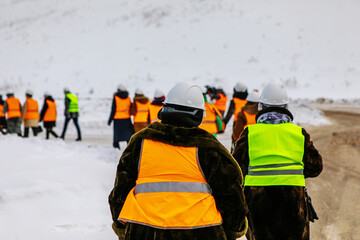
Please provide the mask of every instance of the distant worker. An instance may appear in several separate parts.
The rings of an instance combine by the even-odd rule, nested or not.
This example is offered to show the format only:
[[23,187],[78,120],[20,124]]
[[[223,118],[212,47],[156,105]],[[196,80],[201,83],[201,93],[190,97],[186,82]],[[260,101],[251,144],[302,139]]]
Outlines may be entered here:
[[26,138],[29,137],[29,128],[31,128],[33,132],[34,137],[35,135],[36,137],[39,132],[38,128],[39,129],[38,125],[39,121],[39,111],[38,104],[37,100],[33,99],[33,91],[31,90],[27,90],[25,94],[26,96],[26,100],[22,107],[22,113],[21,120],[24,124],[24,136],[22,136]]
[[210,133],[216,137],[217,137],[217,133],[221,133],[224,131],[225,125],[222,120],[222,116],[221,114],[215,106],[208,101],[208,95],[205,88],[205,91],[203,91],[203,95],[205,104],[205,116],[202,121],[202,122],[199,127],[200,128],[205,130]]
[[149,111],[150,101],[144,94],[142,90],[143,89],[137,88],[135,91],[135,95],[133,99],[133,101],[130,108],[130,114],[134,116],[133,120],[134,124],[134,129],[135,133],[139,131],[148,126],[148,117]]
[[111,107],[111,112],[109,117],[108,124],[110,126],[113,120],[113,147],[120,149],[119,142],[124,141],[128,143],[131,137],[134,133],[134,129],[131,120],[130,112],[131,100],[128,92],[124,84],[119,84],[117,87],[117,92],[114,94]]
[[79,126],[78,119],[79,115],[78,98],[75,94],[72,94],[68,88],[64,88],[65,100],[65,109],[64,113],[65,117],[64,127],[60,138],[65,139],[65,136],[68,124],[71,119],[72,119],[76,128],[77,132],[77,137],[76,141],[80,141],[82,140],[80,127]]
[[214,101],[214,105],[218,110],[221,114],[223,117],[224,115],[226,110],[227,102],[227,98],[228,98],[226,94],[222,88],[218,88],[207,86],[206,85],[207,91],[207,93],[210,97],[212,102],[213,101]]
[[0,131],[4,136],[7,132],[6,131],[7,126],[6,122],[5,113],[3,112],[4,108],[5,101],[2,99],[2,95],[0,93]]
[[165,104],[159,114],[162,123],[156,122],[140,132],[135,134],[122,155],[118,164],[114,188],[109,195],[109,201],[113,222],[113,229],[120,239],[145,240],[168,239],[196,239],[233,240],[244,235],[247,229],[247,208],[242,187],[243,181],[240,168],[226,148],[209,133],[197,127],[202,121],[205,108],[202,93],[199,87],[191,83],[182,82],[175,85],[166,96]]
[[[234,127],[237,120],[237,116],[239,112],[241,112],[242,107],[246,106],[247,101],[246,99],[248,95],[248,93],[246,85],[240,82],[239,82],[234,86],[233,91],[233,97],[231,101],[229,106],[228,111],[223,119],[223,120],[226,126],[232,116],[234,115],[232,128]],[[235,141],[235,140],[232,135],[231,138],[231,152],[232,152]]]
[[10,90],[7,94],[7,98],[4,105],[3,113],[6,114],[7,120],[7,133],[11,133],[9,134],[15,133],[19,136],[21,136],[21,106],[20,101],[18,98],[14,97],[14,92]]
[[228,111],[223,119],[226,126],[233,114],[234,116],[233,122],[235,125],[235,123],[237,119],[237,115],[246,104],[247,102],[246,97],[247,99],[248,93],[247,88],[245,84],[239,82],[234,86],[233,91],[233,97],[231,101],[229,106]]
[[56,104],[54,100],[49,92],[45,92],[44,94],[45,100],[44,98],[44,102],[40,115],[40,121],[43,121],[43,125],[46,130],[46,139],[49,139],[50,134],[51,134],[56,138],[58,138],[58,135],[52,129],[56,126],[57,114]]
[[279,85],[275,83],[269,83],[261,93],[259,107],[260,111],[256,117],[257,124],[250,125],[245,128],[236,144],[233,155],[238,162],[245,177],[245,194],[249,209],[249,230],[247,234],[247,239],[288,239],[309,240],[309,214],[305,191],[305,178],[318,176],[322,170],[322,158],[310,139],[310,135],[302,128],[292,123],[293,117],[288,108],[288,97],[286,91]]
[[235,143],[237,141],[240,136],[241,132],[243,131],[246,126],[257,123],[255,118],[258,112],[259,112],[258,107],[260,96],[259,92],[253,91],[251,92],[250,92],[246,99],[247,101],[246,105],[242,108],[241,112],[239,112],[237,116],[237,120],[233,129],[233,134],[232,136],[234,140]]
[[160,122],[160,119],[158,119],[158,113],[164,105],[165,95],[161,90],[157,89],[156,90],[154,96],[154,98],[149,107],[148,124],[150,124],[156,122]]

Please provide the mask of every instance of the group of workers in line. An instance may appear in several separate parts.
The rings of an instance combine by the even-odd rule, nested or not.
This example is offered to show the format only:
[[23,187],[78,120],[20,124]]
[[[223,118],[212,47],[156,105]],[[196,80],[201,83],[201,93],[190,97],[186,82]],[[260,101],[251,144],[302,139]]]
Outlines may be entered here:
[[[43,106],[39,114],[39,108],[38,101],[33,98],[33,90],[26,90],[26,100],[22,106],[20,100],[14,96],[14,92],[10,91],[6,94],[7,96],[5,102],[0,94],[0,130],[2,134],[16,134],[23,137],[29,137],[29,129],[31,128],[35,137],[43,129],[39,126],[39,122],[43,121],[43,125],[46,130],[46,139],[49,139],[50,134],[57,138],[58,136],[53,129],[56,125],[57,115],[56,104],[50,93],[45,92]],[[78,105],[78,100],[76,95],[71,93],[68,88],[64,88],[65,100],[65,118],[64,127],[60,138],[64,139],[69,121],[72,119],[76,127],[78,136],[76,141],[81,141],[81,132],[78,123],[78,114],[79,110]],[[24,134],[22,134],[21,127],[22,122],[24,125]]]
[[[232,154],[217,140],[213,133],[199,127],[205,122],[216,122],[216,118],[208,119],[208,109],[212,108],[216,115],[224,113],[226,109],[213,108],[214,104],[208,103],[204,93],[208,93],[211,98],[224,100],[216,90],[208,88],[206,90],[191,83],[182,82],[175,85],[168,93],[161,108],[156,115],[158,120],[134,134],[122,154],[118,164],[114,186],[109,196],[109,203],[113,221],[112,227],[119,239],[146,240],[212,239],[223,240],[234,240],[246,234],[248,240],[265,239],[269,240],[288,239],[306,240],[310,238],[309,229],[309,213],[305,187],[305,178],[318,176],[322,170],[322,158],[310,139],[310,135],[302,128],[292,123],[293,117],[288,108],[289,99],[285,90],[280,85],[273,83],[266,85],[260,95],[255,91],[248,94],[246,86],[240,83],[234,87],[234,94],[227,113],[222,120],[224,125],[230,120],[229,115],[235,114],[233,139],[234,147]],[[118,93],[127,91],[121,85],[114,97],[112,114],[109,120],[126,119],[131,124],[129,109],[132,105],[130,99]],[[145,105],[151,103],[145,101],[135,104],[138,112],[145,112]],[[118,104],[127,102],[127,108],[121,108]],[[149,122],[149,118],[142,117],[142,123]],[[142,95],[140,90],[137,95]]]
[[[234,92],[228,108],[227,103],[228,98],[223,89],[207,86],[201,88],[205,104],[205,113],[202,122],[198,127],[207,131],[215,136],[219,133],[223,133],[228,122],[233,117],[233,124],[232,145],[231,150],[233,149],[235,141],[239,138],[241,132],[247,125],[255,123],[255,117],[258,111],[259,94],[257,90],[252,91],[248,93],[246,85],[239,82],[234,87]],[[124,141],[128,142],[133,134],[145,128],[154,122],[159,122],[158,113],[162,107],[165,99],[165,94],[157,88],[152,103],[144,94],[141,88],[135,89],[135,96],[132,102],[126,88],[123,84],[119,84],[113,98],[108,124],[109,126],[114,121],[113,130],[113,146],[119,149],[119,142]]]

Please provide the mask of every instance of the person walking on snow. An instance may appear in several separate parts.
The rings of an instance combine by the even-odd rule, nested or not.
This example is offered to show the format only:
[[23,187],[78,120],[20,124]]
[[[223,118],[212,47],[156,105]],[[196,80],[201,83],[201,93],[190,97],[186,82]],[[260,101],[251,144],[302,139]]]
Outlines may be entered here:
[[[247,101],[246,99],[248,95],[248,93],[246,85],[240,82],[239,82],[234,86],[233,91],[233,97],[231,101],[227,112],[223,120],[226,126],[232,116],[234,116],[233,121],[233,126],[231,127],[234,127],[237,120],[237,116],[239,112],[241,112],[242,107],[246,106]],[[235,140],[232,136],[231,138],[231,153],[232,151],[234,146]]]
[[217,88],[213,87],[206,85],[208,86],[205,86],[207,90],[207,93],[210,97],[212,102],[213,100],[214,102],[214,104],[213,104],[218,110],[221,114],[223,117],[224,115],[226,110],[227,102],[227,98],[228,98],[226,94],[222,88]]
[[157,89],[156,90],[154,96],[154,98],[149,107],[148,124],[148,125],[154,122],[160,122],[160,119],[158,119],[158,113],[164,105],[165,95],[161,90]]
[[132,103],[130,109],[130,114],[134,116],[133,120],[134,124],[134,129],[135,133],[139,131],[148,126],[148,117],[149,111],[150,101],[144,94],[142,90],[143,89],[137,88],[135,91],[135,95]]
[[257,123],[256,122],[255,118],[257,113],[259,112],[258,107],[258,106],[260,95],[257,91],[253,91],[251,92],[250,92],[246,99],[247,101],[246,105],[240,111],[237,116],[237,120],[235,123],[232,136],[235,142],[237,141],[240,136],[241,132],[243,131],[246,126],[253,124]]
[[77,137],[76,141],[80,141],[82,140],[80,127],[79,126],[78,120],[79,114],[78,99],[76,95],[71,93],[69,89],[68,88],[64,88],[65,100],[65,112],[64,110],[65,120],[63,130],[60,138],[65,139],[65,136],[68,124],[71,119],[72,119],[76,128],[77,132]]
[[134,129],[131,120],[130,112],[131,100],[128,92],[126,88],[123,84],[119,84],[117,88],[117,92],[115,93],[112,101],[111,112],[109,117],[108,124],[110,126],[112,121],[114,122],[113,127],[113,147],[120,149],[119,141],[125,141],[128,143],[131,137],[134,133]]
[[191,83],[182,82],[175,85],[169,92],[166,97],[164,106],[158,114],[162,122],[155,122],[133,136],[121,157],[118,165],[114,187],[109,196],[109,201],[113,222],[113,229],[120,239],[145,240],[164,240],[197,239],[233,240],[244,235],[247,230],[247,208],[242,188],[243,180],[240,168],[228,151],[217,139],[206,131],[198,128],[202,120],[205,109],[203,96],[199,87]]
[[10,90],[7,94],[7,98],[4,105],[3,112],[5,115],[6,113],[7,121],[7,133],[11,133],[9,134],[15,133],[19,136],[21,136],[21,111],[22,111],[20,102],[18,98],[14,97],[14,92]]
[[217,137],[217,133],[221,133],[224,131],[225,125],[222,120],[222,116],[220,112],[218,110],[213,104],[209,103],[206,88],[204,88],[203,94],[205,105],[205,117],[204,117],[202,122],[199,127],[200,128],[205,130]]
[[57,114],[56,104],[50,93],[46,92],[44,94],[45,100],[44,98],[44,102],[40,115],[40,121],[43,121],[43,125],[46,130],[46,139],[49,139],[49,135],[51,134],[56,138],[58,138],[58,135],[52,129],[56,126]]
[[4,101],[2,98],[2,96],[0,93],[0,131],[4,136],[7,132],[6,131],[7,126],[6,122],[5,113],[3,111],[5,102]]
[[309,215],[305,192],[305,178],[318,176],[322,170],[322,157],[314,146],[309,134],[304,129],[292,123],[293,117],[288,108],[288,99],[286,91],[279,85],[270,82],[261,93],[259,107],[260,111],[256,117],[257,124],[250,125],[245,128],[236,144],[233,155],[238,162],[245,177],[245,194],[249,209],[249,230],[247,234],[247,239],[252,240],[264,239],[271,240],[286,239],[309,240]]
[[38,103],[35,99],[31,98],[33,97],[33,91],[31,90],[27,90],[26,93],[26,100],[22,107],[22,115],[21,120],[24,124],[24,136],[25,138],[29,137],[29,128],[31,128],[34,136],[38,136],[37,135],[39,131],[38,128],[39,116]]

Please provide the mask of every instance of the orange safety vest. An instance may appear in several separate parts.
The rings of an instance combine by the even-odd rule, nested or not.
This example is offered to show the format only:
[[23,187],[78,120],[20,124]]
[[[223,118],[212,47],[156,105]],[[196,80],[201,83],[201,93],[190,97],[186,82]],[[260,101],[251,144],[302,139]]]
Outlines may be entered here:
[[38,103],[37,101],[31,98],[27,98],[26,100],[27,106],[27,110],[24,117],[24,120],[39,120]]
[[114,119],[125,119],[130,118],[130,114],[129,112],[131,104],[131,100],[130,97],[128,97],[125,99],[123,99],[117,96],[115,96],[116,106],[116,111],[114,115]]
[[197,151],[197,147],[183,147],[175,146],[147,139],[144,139],[142,143],[142,150],[140,154],[138,178],[136,181],[136,186],[129,192],[119,216],[118,220],[140,224],[162,229],[188,229],[212,226],[223,224],[221,215],[217,209],[214,198],[211,194],[212,190],[205,180],[198,162]]
[[239,112],[241,112],[242,107],[244,107],[246,105],[247,101],[248,100],[245,100],[237,98],[233,98],[234,104],[235,104],[234,119],[233,121],[236,122],[237,120],[237,116]]
[[220,98],[215,100],[214,106],[220,111],[221,111],[225,112],[226,110],[227,99],[228,97],[223,95],[222,93],[219,93]]
[[48,106],[48,107],[44,115],[44,119],[43,117],[44,122],[51,122],[56,121],[57,117],[56,104],[55,102],[50,100],[46,100],[46,102]]
[[251,114],[245,111],[243,111],[244,114],[246,118],[247,123],[246,124],[244,127],[245,128],[246,126],[256,124],[256,114]]
[[149,109],[150,119],[150,123],[156,122],[160,122],[160,119],[158,119],[158,113],[161,109],[164,106],[158,105],[156,105],[150,104]]
[[216,115],[218,115],[221,117],[222,117],[221,113],[213,105],[209,103],[205,102],[206,117],[204,118],[199,128],[203,129],[212,134],[215,134],[219,132],[217,127],[216,120]]
[[6,99],[7,107],[7,119],[11,118],[20,117],[21,117],[20,102],[18,98],[12,97],[10,97]]
[[150,100],[149,100],[145,103],[140,103],[139,101],[135,101],[137,111],[133,119],[134,123],[143,122],[147,122],[149,112]]
[[0,117],[5,117],[5,114],[3,113],[4,105],[2,104],[0,104]]

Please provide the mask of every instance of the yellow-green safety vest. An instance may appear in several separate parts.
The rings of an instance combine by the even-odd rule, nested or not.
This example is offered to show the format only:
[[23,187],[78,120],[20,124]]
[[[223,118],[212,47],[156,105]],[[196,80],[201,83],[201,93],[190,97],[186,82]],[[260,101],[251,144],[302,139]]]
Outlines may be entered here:
[[304,151],[305,138],[302,132],[302,128],[291,123],[271,124],[258,123],[258,124],[247,126],[248,130],[248,142],[249,162],[248,173],[245,177],[245,186],[305,186],[304,169],[303,159]]
[[66,96],[70,100],[68,112],[79,112],[78,103],[78,99],[76,95],[71,93],[67,93]]

